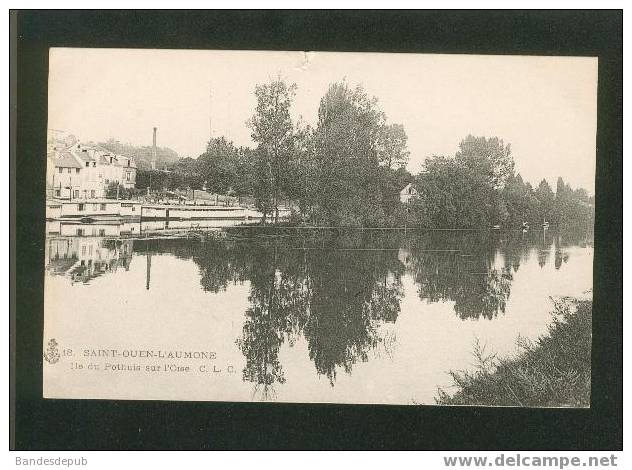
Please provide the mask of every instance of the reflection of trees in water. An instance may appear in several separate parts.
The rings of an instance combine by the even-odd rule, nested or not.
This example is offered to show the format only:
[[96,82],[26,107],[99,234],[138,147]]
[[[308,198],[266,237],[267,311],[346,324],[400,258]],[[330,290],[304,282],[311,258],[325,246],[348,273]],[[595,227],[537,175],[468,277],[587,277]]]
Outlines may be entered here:
[[274,398],[274,384],[285,383],[284,371],[278,356],[282,344],[287,340],[291,345],[300,333],[307,311],[308,296],[304,276],[297,275],[290,269],[295,261],[296,253],[281,249],[274,245],[262,245],[251,253],[252,264],[249,276],[251,287],[249,298],[251,304],[245,313],[246,319],[242,331],[242,336],[236,341],[246,360],[242,375],[244,380],[255,384],[255,393],[259,393],[262,399]]
[[378,331],[379,325],[384,322],[395,322],[400,312],[400,301],[403,295],[401,280],[402,266],[397,257],[397,251],[355,251],[366,246],[352,243],[348,240],[333,242],[335,248],[308,252],[308,267],[310,278],[310,316],[303,332],[308,342],[310,358],[314,361],[318,373],[327,377],[333,386],[337,368],[341,368],[349,374],[354,364],[368,359],[370,351],[383,341]]
[[514,272],[515,274],[519,269],[521,264],[529,261],[531,249],[531,245],[528,239],[525,240],[524,233],[515,231],[517,232],[510,232],[499,242],[499,249],[503,257],[504,265],[505,270]]
[[171,250],[176,256],[193,259],[200,268],[202,289],[215,292],[226,288],[229,283],[248,280],[250,284],[249,306],[245,313],[246,319],[237,343],[246,360],[242,378],[255,384],[255,392],[265,399],[274,396],[274,385],[284,383],[286,379],[279,357],[280,347],[287,342],[291,347],[301,335],[306,339],[310,356],[318,373],[326,376],[333,386],[338,368],[350,373],[355,362],[367,360],[372,349],[379,345],[386,351],[392,351],[394,338],[392,333],[386,345],[378,327],[385,322],[395,322],[400,311],[400,300],[403,295],[401,276],[404,268],[397,258],[397,244],[389,244],[388,237],[368,233],[319,232],[285,238],[255,237],[246,240],[208,240],[203,243],[188,242],[155,246],[157,250]]
[[540,267],[544,268],[551,259],[551,252],[553,252],[554,265],[556,269],[560,269],[563,263],[568,262],[569,258],[568,248],[575,246],[585,247],[593,244],[593,236],[591,232],[586,233],[567,230],[561,231],[554,229],[543,230],[534,228],[525,234],[521,232],[510,232],[506,234],[500,244],[500,249],[503,255],[505,268],[513,268],[514,272],[518,271],[520,264],[528,261],[531,252],[535,252]]
[[567,263],[569,258],[569,254],[562,249],[559,243],[556,243],[555,252],[555,257],[554,261],[555,265],[555,269],[559,270],[561,267],[563,262]]
[[492,319],[500,312],[505,313],[506,302],[510,294],[512,278],[512,274],[505,269],[500,270],[492,269],[487,273],[478,275],[474,274],[463,290],[457,290],[457,294],[454,307],[455,312],[461,319],[478,318],[481,316],[488,319]]
[[285,377],[278,356],[281,345],[286,341],[292,346],[300,334],[306,339],[310,358],[319,374],[326,376],[333,385],[338,367],[350,374],[354,362],[367,360],[372,349],[382,342],[377,330],[380,323],[395,321],[399,312],[399,301],[403,293],[400,277],[402,267],[396,256],[396,251],[362,251],[363,245],[357,238],[328,234],[325,239],[316,239],[311,236],[295,239],[288,243],[275,240],[266,244],[251,244],[253,261],[250,274],[251,292],[249,298],[251,305],[246,313],[246,320],[241,337],[236,341],[246,359],[243,379],[255,383],[263,398],[272,395],[274,383],[285,383]]
[[[355,364],[378,354],[391,355],[396,340],[392,327],[400,314],[400,302],[404,294],[401,278],[405,270],[409,270],[417,286],[419,297],[430,302],[453,301],[455,314],[462,319],[495,318],[505,307],[510,294],[513,275],[534,250],[538,253],[550,252],[555,237],[537,238],[537,234],[475,232],[413,232],[406,235],[394,232],[354,231],[314,231],[241,229],[228,231],[228,239],[199,241],[176,240],[152,241],[151,252],[171,252],[177,257],[194,260],[200,270],[200,281],[203,289],[212,292],[224,290],[232,283],[250,282],[249,302],[242,331],[236,342],[247,361],[242,373],[243,380],[254,384],[254,392],[263,399],[275,397],[275,385],[285,383],[286,377],[279,355],[283,344],[293,345],[298,338],[304,338],[317,373],[326,377],[333,386],[340,369],[350,374]],[[564,263],[563,242],[555,241],[555,267]],[[502,263],[496,263],[498,253],[502,256]]]
[[435,302],[447,300],[454,302],[454,311],[461,319],[478,318],[483,317],[489,319],[495,318],[499,311],[504,313],[507,300],[510,294],[512,275],[507,265],[511,266],[516,262],[505,256],[505,267],[496,270],[494,263],[499,242],[496,235],[485,232],[466,232],[444,233],[425,233],[410,243],[410,268],[415,280],[420,298],[429,302]]

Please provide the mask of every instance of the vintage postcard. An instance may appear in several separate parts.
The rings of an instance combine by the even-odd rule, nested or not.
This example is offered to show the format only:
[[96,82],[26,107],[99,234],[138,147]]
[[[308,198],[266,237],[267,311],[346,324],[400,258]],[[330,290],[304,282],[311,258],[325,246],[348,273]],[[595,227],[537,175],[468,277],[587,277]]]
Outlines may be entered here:
[[594,198],[597,110],[597,58],[583,57],[491,56],[419,54],[54,48],[50,50],[46,214],[43,392],[44,398],[561,407],[590,407]]

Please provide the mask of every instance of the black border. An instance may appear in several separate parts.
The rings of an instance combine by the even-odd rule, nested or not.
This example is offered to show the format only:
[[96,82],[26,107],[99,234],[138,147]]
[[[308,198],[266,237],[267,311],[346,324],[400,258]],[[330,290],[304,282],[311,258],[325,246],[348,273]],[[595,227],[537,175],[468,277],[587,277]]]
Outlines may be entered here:
[[[12,96],[12,119],[17,118],[17,140],[12,141],[11,173],[14,193],[11,241],[16,243],[12,291],[16,328],[14,439],[11,444],[15,449],[395,449],[490,450],[511,449],[618,450],[622,445],[622,11],[158,11],[12,11],[12,36],[17,44],[12,56],[17,59],[17,96]],[[53,46],[96,47],[313,50],[599,56],[599,68],[594,301],[593,402],[591,410],[373,406],[53,400],[42,400],[43,249],[44,237],[44,186],[46,141],[48,48]]]

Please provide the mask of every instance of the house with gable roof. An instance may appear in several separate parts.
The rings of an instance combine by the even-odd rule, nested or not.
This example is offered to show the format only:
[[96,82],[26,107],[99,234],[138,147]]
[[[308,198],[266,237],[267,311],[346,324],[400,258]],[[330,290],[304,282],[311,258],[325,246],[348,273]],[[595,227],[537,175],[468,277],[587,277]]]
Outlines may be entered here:
[[117,155],[98,146],[84,145],[76,139],[67,137],[62,140],[58,138],[49,143],[47,158],[47,197],[63,199],[97,199],[106,197],[107,188],[112,184],[118,184],[123,188],[130,189],[135,187],[137,168],[133,158],[129,156]]

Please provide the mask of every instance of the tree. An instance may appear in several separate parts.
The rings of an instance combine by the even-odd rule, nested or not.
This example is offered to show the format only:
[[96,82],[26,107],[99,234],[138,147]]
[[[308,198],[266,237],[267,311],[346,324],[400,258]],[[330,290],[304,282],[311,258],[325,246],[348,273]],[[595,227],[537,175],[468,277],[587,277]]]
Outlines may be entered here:
[[255,91],[257,102],[255,113],[247,123],[252,130],[251,137],[258,144],[257,156],[260,161],[258,165],[258,171],[257,194],[261,197],[269,198],[269,201],[261,202],[260,207],[267,210],[270,206],[274,211],[274,220],[278,222],[278,213],[279,201],[288,182],[286,170],[288,168],[294,145],[294,128],[289,111],[295,95],[296,84],[287,85],[280,77],[266,84],[256,86]]
[[296,126],[294,145],[294,151],[287,170],[287,183],[285,187],[286,196],[292,200],[298,203],[299,209],[304,216],[308,217],[312,214],[312,210],[314,206],[313,196],[317,190],[315,186],[317,183],[317,171],[315,159],[314,144],[314,128],[299,121]]
[[487,173],[480,171],[480,167],[472,167],[456,159],[440,156],[436,156],[426,160],[423,171],[417,176],[415,185],[418,191],[418,197],[412,204],[412,209],[418,224],[430,228],[462,228],[485,227],[499,223],[501,216],[500,205],[501,199],[498,192],[491,186]]
[[321,101],[318,113],[318,122],[314,135],[314,182],[310,196],[315,205],[314,217],[320,222],[327,224],[364,226],[383,223],[384,219],[379,188],[379,171],[378,142],[385,115],[377,108],[377,99],[368,97],[362,87],[350,88],[346,82],[332,84]]
[[471,167],[479,167],[479,170],[486,173],[492,186],[496,189],[502,189],[510,178],[513,176],[515,164],[511,152],[510,144],[505,145],[502,139],[495,137],[489,138],[469,135],[459,143],[459,150],[456,154],[457,161],[462,162]]
[[554,219],[554,212],[555,196],[550,186],[544,178],[539,184],[535,192],[535,196],[539,203],[540,212],[537,220],[533,220],[533,222],[546,220],[551,221]]
[[560,227],[567,228],[592,229],[594,222],[594,207],[586,190],[573,190],[570,185],[564,182],[563,178],[559,177],[557,181],[554,205],[554,211],[556,222]]
[[200,160],[188,157],[179,160],[176,164],[171,167],[172,175],[170,186],[174,189],[202,189],[205,181],[205,177],[198,167],[200,166]]
[[524,182],[520,174],[513,177],[509,178],[505,186],[502,191],[502,198],[504,207],[506,210],[506,217],[501,221],[512,226],[517,226],[526,220],[528,220],[530,189]]
[[109,199],[130,199],[132,196],[133,190],[128,189],[121,185],[115,182],[110,182],[106,188],[106,192],[105,197]]
[[225,194],[235,185],[237,178],[237,168],[239,161],[238,150],[232,143],[222,136],[222,137],[212,139],[208,142],[206,151],[198,157],[197,162],[198,172],[206,182],[207,190],[213,193]]
[[403,168],[408,161],[410,153],[407,149],[407,136],[403,126],[400,124],[384,124],[380,129],[378,139],[378,151],[380,162],[390,170],[393,166],[399,168]]
[[256,176],[255,167],[255,160],[256,154],[252,149],[245,147],[240,147],[237,156],[238,161],[236,169],[236,178],[232,185],[233,189],[238,195],[242,196],[246,195],[251,197],[253,195]]

